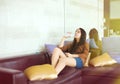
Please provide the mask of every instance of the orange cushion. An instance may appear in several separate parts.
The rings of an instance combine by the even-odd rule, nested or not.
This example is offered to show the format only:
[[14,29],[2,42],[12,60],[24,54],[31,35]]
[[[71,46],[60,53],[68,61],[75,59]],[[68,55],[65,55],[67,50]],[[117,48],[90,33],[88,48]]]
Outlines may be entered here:
[[110,65],[118,62],[115,61],[115,60],[110,57],[108,53],[105,53],[101,55],[93,58],[93,59],[90,60],[90,64],[94,66],[94,67],[99,66]]
[[42,64],[44,65],[39,65],[31,66],[24,70],[25,75],[27,76],[29,80],[33,81],[36,80],[49,79],[53,79],[57,78],[57,75],[55,70],[52,65],[48,64]]

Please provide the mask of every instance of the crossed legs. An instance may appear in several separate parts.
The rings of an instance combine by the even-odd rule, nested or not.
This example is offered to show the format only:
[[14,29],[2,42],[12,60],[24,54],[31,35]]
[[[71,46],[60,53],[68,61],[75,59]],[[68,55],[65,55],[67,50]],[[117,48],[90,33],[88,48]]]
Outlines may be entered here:
[[58,75],[62,70],[63,70],[66,65],[68,66],[75,67],[76,66],[76,62],[74,58],[70,57],[66,57],[66,56],[61,49],[57,48],[55,48],[53,52],[51,60],[52,64],[52,65],[55,69]]

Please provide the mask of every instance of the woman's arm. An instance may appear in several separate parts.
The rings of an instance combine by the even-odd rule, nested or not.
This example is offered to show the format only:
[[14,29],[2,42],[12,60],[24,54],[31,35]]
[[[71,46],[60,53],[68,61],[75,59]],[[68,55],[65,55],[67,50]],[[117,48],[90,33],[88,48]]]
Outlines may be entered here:
[[64,46],[64,42],[66,38],[67,37],[63,36],[58,46],[59,48],[60,46],[60,48]]
[[68,57],[79,57],[79,54],[74,54],[66,53],[64,54]]
[[71,57],[77,57],[84,58],[84,59],[88,56],[89,52],[89,44],[87,43],[86,42],[83,53],[78,54],[74,54],[66,53],[65,52],[66,56]]
[[79,57],[85,60],[86,60],[87,57],[89,53],[89,45],[86,41],[85,47],[83,53],[79,54]]
[[58,46],[59,48],[60,46],[60,48],[64,46],[64,42],[66,39],[71,37],[71,32],[67,32],[66,35],[63,36]]

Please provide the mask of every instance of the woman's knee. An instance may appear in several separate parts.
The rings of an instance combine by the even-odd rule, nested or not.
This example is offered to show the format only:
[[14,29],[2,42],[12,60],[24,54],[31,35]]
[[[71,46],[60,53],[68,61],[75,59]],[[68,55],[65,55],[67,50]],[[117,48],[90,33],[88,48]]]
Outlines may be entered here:
[[51,53],[53,54],[59,52],[61,50],[58,48],[54,48],[53,52]]
[[61,49],[56,47],[55,49],[54,47],[54,51],[61,51]]
[[63,51],[59,48],[55,48],[53,52],[53,55],[55,53],[59,53],[59,54]]

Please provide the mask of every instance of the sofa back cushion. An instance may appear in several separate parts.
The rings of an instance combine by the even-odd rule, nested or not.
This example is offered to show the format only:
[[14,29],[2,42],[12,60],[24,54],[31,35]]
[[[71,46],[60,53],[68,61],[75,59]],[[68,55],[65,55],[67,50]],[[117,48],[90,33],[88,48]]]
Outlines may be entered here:
[[22,71],[26,68],[33,65],[36,65],[45,63],[45,57],[43,53],[39,54],[33,54],[31,55],[19,56],[20,57],[16,56],[18,57],[8,58],[0,60],[0,67],[4,67],[13,69],[22,70]]
[[120,52],[120,37],[103,37],[102,40],[102,45],[103,53],[108,52],[106,53],[115,52]]

